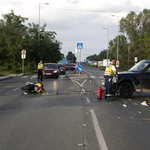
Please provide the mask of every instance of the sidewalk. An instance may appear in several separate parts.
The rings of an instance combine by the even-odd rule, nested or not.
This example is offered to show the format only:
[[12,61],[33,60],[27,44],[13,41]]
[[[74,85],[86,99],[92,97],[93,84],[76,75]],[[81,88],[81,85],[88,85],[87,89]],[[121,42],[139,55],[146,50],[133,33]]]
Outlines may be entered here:
[[8,75],[0,76],[0,81],[3,80],[15,77],[19,77],[24,75],[22,74],[10,74]]

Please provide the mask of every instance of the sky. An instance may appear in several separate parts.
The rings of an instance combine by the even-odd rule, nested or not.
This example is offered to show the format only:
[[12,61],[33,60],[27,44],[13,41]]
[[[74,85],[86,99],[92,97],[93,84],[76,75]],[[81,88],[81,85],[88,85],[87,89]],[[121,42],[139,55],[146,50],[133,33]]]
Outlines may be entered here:
[[[81,51],[81,61],[84,61],[88,56],[96,54],[98,55],[100,52],[108,48],[108,41],[113,40],[118,34],[118,18],[119,20],[123,17],[126,17],[129,12],[133,11],[137,13],[137,14],[145,9],[150,9],[150,0],[0,0],[0,19],[3,19],[2,14],[6,14],[11,12],[11,10],[14,10],[15,15],[20,15],[29,19],[26,23],[32,23],[39,24],[40,19],[40,27],[45,23],[47,24],[46,31],[54,31],[57,33],[56,40],[63,42],[61,52],[66,56],[70,50],[77,58],[77,54],[75,50],[77,46],[77,43],[83,43],[83,48]],[[39,15],[39,7],[40,9],[40,18]],[[48,5],[44,4],[48,2]],[[115,15],[114,17],[111,15]]]

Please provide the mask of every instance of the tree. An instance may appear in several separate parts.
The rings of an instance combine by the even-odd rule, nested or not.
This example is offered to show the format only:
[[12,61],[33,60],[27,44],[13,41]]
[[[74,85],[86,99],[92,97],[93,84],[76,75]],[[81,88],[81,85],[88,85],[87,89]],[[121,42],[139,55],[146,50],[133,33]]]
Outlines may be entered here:
[[75,63],[76,62],[76,58],[74,54],[70,51],[69,51],[66,57],[68,61],[68,62]]

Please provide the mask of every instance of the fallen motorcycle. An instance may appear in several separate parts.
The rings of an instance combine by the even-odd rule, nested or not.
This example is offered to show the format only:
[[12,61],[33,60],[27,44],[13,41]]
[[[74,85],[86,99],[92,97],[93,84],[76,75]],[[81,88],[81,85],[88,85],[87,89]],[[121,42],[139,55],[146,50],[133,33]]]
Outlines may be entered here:
[[26,82],[26,85],[20,88],[24,91],[27,92],[33,92],[40,93],[41,91],[45,91],[43,83],[38,83]]

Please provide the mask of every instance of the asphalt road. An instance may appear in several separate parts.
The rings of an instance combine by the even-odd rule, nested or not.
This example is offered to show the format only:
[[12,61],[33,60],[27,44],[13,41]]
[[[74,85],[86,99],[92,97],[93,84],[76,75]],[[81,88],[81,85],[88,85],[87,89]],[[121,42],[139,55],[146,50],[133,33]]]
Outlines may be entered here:
[[37,78],[36,74],[27,76],[17,77],[0,81],[0,150],[75,150],[79,150],[81,149],[92,150],[149,150],[150,128],[149,130],[150,120],[150,107],[142,106],[141,102],[150,99],[150,93],[136,93],[129,99],[123,99],[115,96],[113,101],[108,101],[104,99],[98,101],[96,95],[98,86],[101,86],[101,82],[104,72],[102,71],[89,68],[83,64],[83,73],[80,77],[75,71],[67,71],[67,75],[61,75],[58,79],[52,78],[44,79],[44,84],[46,91],[40,94],[31,93],[26,95],[21,91],[20,87],[24,85],[26,81],[37,82]]

